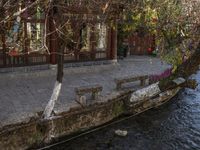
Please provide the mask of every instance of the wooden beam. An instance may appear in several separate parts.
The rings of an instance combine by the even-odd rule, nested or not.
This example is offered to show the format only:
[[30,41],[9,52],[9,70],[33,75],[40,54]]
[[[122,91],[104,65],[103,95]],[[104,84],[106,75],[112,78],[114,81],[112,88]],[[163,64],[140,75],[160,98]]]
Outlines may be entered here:
[[117,25],[116,20],[114,26],[115,27],[111,27],[111,59],[116,60],[117,60]]

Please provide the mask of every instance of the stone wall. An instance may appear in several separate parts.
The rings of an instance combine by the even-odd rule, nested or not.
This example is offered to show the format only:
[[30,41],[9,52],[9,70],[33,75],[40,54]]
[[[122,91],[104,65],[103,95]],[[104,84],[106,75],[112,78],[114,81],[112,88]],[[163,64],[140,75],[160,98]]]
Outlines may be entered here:
[[101,125],[110,121],[124,114],[137,114],[145,111],[151,108],[156,107],[166,102],[174,96],[180,90],[176,89],[163,93],[155,97],[133,103],[130,102],[130,98],[133,91],[122,91],[116,96],[112,99],[96,103],[92,105],[84,107],[78,107],[71,109],[67,112],[61,114],[57,114],[50,120],[41,120],[40,117],[36,118],[32,118],[29,123],[25,123],[14,125],[9,126],[4,128],[0,130],[0,145],[1,149],[12,150],[21,150],[36,147],[44,143],[50,143],[54,139],[75,133],[82,132],[85,130]]

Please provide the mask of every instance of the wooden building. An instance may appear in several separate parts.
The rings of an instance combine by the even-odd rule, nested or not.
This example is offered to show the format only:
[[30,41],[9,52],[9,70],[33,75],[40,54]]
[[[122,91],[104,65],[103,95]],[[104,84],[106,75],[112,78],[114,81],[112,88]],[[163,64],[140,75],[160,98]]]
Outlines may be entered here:
[[130,35],[127,40],[130,55],[146,55],[151,54],[154,49],[155,51],[155,36],[151,34],[145,33],[147,34],[139,35],[138,33],[134,33]]
[[[88,4],[88,0],[77,1],[79,0],[67,0],[62,2],[58,0],[58,6],[54,6],[51,8],[45,8],[45,4],[39,3],[33,7],[25,11],[17,17],[11,19],[3,24],[1,22],[0,43],[0,67],[12,67],[45,64],[56,64],[57,60],[57,49],[59,46],[58,30],[66,35],[67,43],[64,52],[64,61],[67,62],[93,61],[100,60],[113,60],[117,59],[117,41],[116,20],[118,16],[116,16],[116,11],[119,11],[117,4],[110,4],[109,9],[105,11],[107,8],[106,3],[102,3],[106,0],[101,0],[102,2],[97,5],[93,1]],[[32,4],[35,0],[25,0],[19,3],[15,9],[18,11]],[[55,16],[57,12],[63,12],[58,20],[62,18],[63,25],[56,21]],[[9,10],[9,5],[4,8],[5,9]]]

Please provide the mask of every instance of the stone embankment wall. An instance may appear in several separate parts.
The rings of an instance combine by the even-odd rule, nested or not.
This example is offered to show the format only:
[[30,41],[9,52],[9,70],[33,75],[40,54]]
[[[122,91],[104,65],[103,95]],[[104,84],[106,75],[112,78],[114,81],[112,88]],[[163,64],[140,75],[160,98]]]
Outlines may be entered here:
[[131,95],[133,91],[123,91],[115,93],[112,98],[107,99],[103,101],[99,101],[89,106],[72,108],[70,111],[61,114],[57,114],[50,120],[41,120],[39,116],[36,118],[32,118],[30,122],[14,125],[9,126],[4,128],[0,130],[0,145],[1,149],[10,150],[21,150],[26,149],[40,145],[42,143],[50,143],[52,139],[56,139],[57,138],[75,133],[82,132],[87,129],[101,125],[110,121],[122,115],[127,114],[133,114],[137,115],[137,114],[145,111],[151,108],[156,107],[166,102],[174,96],[180,89],[174,89],[148,99],[141,100],[137,101],[131,103],[130,101]]

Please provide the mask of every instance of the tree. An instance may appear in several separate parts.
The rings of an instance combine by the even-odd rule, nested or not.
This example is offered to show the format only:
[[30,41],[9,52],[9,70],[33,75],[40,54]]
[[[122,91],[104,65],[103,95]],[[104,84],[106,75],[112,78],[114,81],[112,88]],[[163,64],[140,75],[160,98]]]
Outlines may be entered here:
[[155,0],[157,1],[149,0],[145,0],[137,2],[132,6],[125,6],[125,10],[123,16],[123,23],[120,25],[122,37],[130,35],[130,33],[135,32],[139,32],[139,35],[142,35],[147,32],[156,35],[156,42],[160,52],[162,56],[167,57],[165,56],[171,54],[170,57],[175,54],[178,48],[178,52],[183,51],[189,51],[188,45],[194,41],[198,42],[199,35],[198,34],[199,23],[200,17],[196,14],[199,14],[199,5],[200,5],[198,1],[168,0]]
[[[171,76],[147,87],[143,89],[137,91],[132,94],[131,101],[135,101],[153,96],[165,91],[171,89],[175,88],[179,86],[195,88],[197,84],[194,80],[189,80],[188,77],[197,71],[199,67],[200,61],[200,42],[199,38],[200,28],[199,16],[196,15],[200,13],[199,11],[200,1],[186,1],[164,0],[152,1],[146,0],[148,1],[143,1],[144,8],[142,8],[142,13],[139,18],[138,21],[143,23],[136,23],[140,26],[145,29],[151,31],[155,31],[157,38],[158,46],[163,48],[161,50],[161,55],[165,56],[170,55],[168,57],[173,60],[175,67]],[[156,20],[155,24],[148,23],[144,23],[147,17],[149,17],[154,20],[155,19],[151,18],[156,16]],[[187,60],[184,63],[182,53],[189,51],[190,53]],[[154,13],[151,15],[149,15],[148,10],[153,10]],[[177,51],[181,54],[173,57]],[[179,80],[180,84],[175,83]]]
[[[17,29],[19,29],[22,22],[21,20],[21,16],[26,16],[27,12],[32,13],[36,12],[39,5],[45,13],[45,36],[43,46],[48,54],[50,55],[46,40],[52,33],[48,33],[47,24],[50,17],[56,29],[52,32],[57,34],[60,42],[56,52],[57,56],[57,77],[53,92],[49,102],[44,112],[43,117],[47,119],[51,118],[52,113],[55,104],[59,96],[62,84],[64,56],[64,50],[69,46],[79,49],[82,43],[79,37],[76,41],[73,41],[71,37],[76,35],[71,34],[70,29],[70,20],[76,18],[75,15],[66,20],[66,9],[72,4],[76,4],[77,8],[75,9],[80,9],[84,6],[88,13],[92,12],[94,16],[102,21],[107,22],[114,27],[114,20],[118,17],[118,22],[123,21],[121,25],[122,31],[126,33],[132,31],[138,30],[141,34],[146,31],[156,34],[157,46],[159,47],[161,54],[165,56],[171,53],[173,54],[168,56],[171,58],[175,51],[182,52],[183,49],[191,52],[189,59],[182,64],[178,62],[172,76],[159,82],[160,83],[146,88],[147,91],[157,87],[160,91],[164,91],[175,86],[173,80],[180,77],[186,78],[197,69],[200,62],[199,61],[199,42],[200,20],[199,11],[200,2],[194,0],[190,1],[178,0],[137,0],[133,1],[127,0],[103,0],[99,1],[79,0],[71,0],[67,1],[57,0],[31,0],[27,1],[21,0],[0,0],[0,10],[2,15],[0,17],[0,30],[1,34],[6,34],[14,25],[8,25],[9,20],[10,21],[17,24]],[[83,25],[84,21],[90,18],[88,15],[82,14],[77,16],[78,19],[76,25],[78,26]],[[27,39],[23,39],[23,34],[17,34],[18,41],[27,41]],[[180,59],[181,56],[173,59]],[[99,13],[99,16],[94,13]],[[31,54],[31,51],[27,52]]]
[[[85,22],[91,19],[95,19],[99,22],[103,22],[106,24],[109,20],[113,20],[113,9],[112,5],[116,5],[116,3],[109,0],[94,1],[90,2],[87,0],[71,0],[67,1],[59,0],[31,0],[27,1],[23,0],[13,0],[5,1],[7,0],[2,0],[0,4],[2,15],[0,19],[0,29],[1,33],[5,35],[12,34],[10,38],[13,38],[12,43],[17,43],[13,47],[12,55],[17,52],[23,47],[24,42],[30,45],[30,41],[34,38],[29,31],[23,32],[23,26],[26,26],[28,28],[32,28],[30,24],[25,21],[38,16],[39,11],[42,11],[45,16],[44,21],[44,33],[45,31],[43,42],[40,43],[44,44],[40,48],[32,50],[22,51],[18,52],[22,55],[28,55],[34,52],[42,50],[40,49],[45,49],[45,53],[51,55],[46,39],[53,34],[56,34],[59,42],[59,46],[55,53],[57,56],[57,76],[54,88],[50,99],[44,111],[43,118],[46,119],[50,119],[56,102],[59,96],[62,84],[63,76],[63,71],[64,55],[69,55],[63,53],[67,48],[69,54],[76,50],[84,47],[85,41],[81,40],[79,28],[84,26]],[[54,27],[54,31],[48,32],[48,22],[49,20],[53,23]],[[69,30],[73,27],[75,30],[72,32]],[[79,37],[75,39],[75,41],[73,37]],[[28,33],[28,36],[23,36]],[[76,23],[74,24],[74,20]],[[39,31],[35,31],[36,33]],[[84,10],[85,12],[81,11]],[[20,45],[20,47],[17,46]]]

